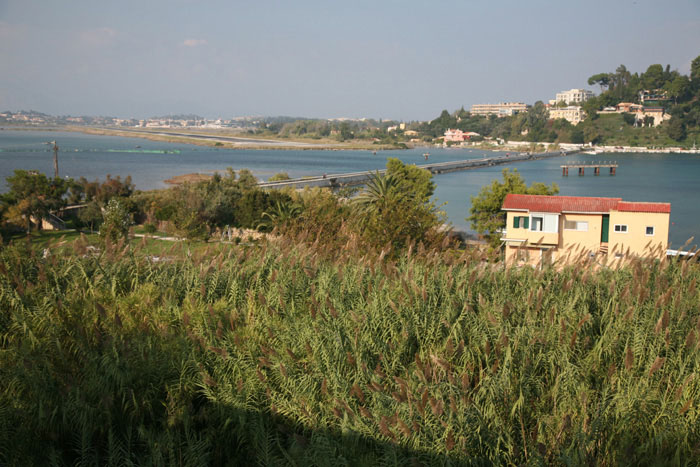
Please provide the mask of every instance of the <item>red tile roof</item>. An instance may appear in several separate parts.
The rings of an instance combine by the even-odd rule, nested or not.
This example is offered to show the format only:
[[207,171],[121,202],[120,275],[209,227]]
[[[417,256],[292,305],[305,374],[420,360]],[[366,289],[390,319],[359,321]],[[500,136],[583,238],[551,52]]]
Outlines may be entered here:
[[629,212],[658,213],[671,213],[671,207],[670,203],[662,203],[640,202],[633,202],[619,201],[617,208],[618,211]]
[[503,210],[524,210],[532,212],[559,213],[565,212],[588,213],[606,213],[614,210],[628,212],[663,213],[670,213],[670,203],[626,202],[619,198],[580,197],[564,196],[525,195],[520,194],[507,194],[502,207]]

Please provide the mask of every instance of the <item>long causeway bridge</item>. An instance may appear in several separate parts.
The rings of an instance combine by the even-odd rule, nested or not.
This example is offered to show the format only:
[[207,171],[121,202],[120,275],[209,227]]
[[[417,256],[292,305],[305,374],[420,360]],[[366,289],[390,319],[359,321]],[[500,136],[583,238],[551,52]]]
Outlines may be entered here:
[[[486,158],[422,164],[416,166],[428,170],[433,174],[438,174],[458,171],[475,169],[483,167],[508,164],[516,162],[544,159],[563,156],[575,153],[579,151],[558,151],[535,154],[524,153]],[[336,174],[328,174],[321,176],[308,177],[272,182],[261,182],[257,185],[262,188],[280,189],[286,187],[300,188],[305,186],[320,187],[340,187],[365,184],[375,173],[384,174],[386,169],[381,170]]]

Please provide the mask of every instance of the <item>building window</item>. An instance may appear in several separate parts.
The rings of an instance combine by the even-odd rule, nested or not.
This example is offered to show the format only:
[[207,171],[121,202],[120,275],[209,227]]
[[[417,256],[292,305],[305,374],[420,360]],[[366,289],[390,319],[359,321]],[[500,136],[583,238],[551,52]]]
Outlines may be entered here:
[[543,229],[543,217],[538,217],[534,216],[532,217],[531,230],[534,231],[542,231]]
[[515,216],[513,219],[513,227],[516,228],[520,228],[521,226],[526,229],[529,228],[529,217],[525,216]]
[[568,220],[564,222],[564,228],[565,230],[588,231],[588,222],[586,221],[568,221]]
[[646,229],[646,236],[654,236],[655,230],[656,229],[652,226],[647,226]]
[[615,224],[614,227],[614,232],[619,233],[627,233],[628,229],[628,227],[627,225]]
[[530,230],[535,231],[549,233],[558,233],[558,215],[552,214],[540,214],[530,216]]

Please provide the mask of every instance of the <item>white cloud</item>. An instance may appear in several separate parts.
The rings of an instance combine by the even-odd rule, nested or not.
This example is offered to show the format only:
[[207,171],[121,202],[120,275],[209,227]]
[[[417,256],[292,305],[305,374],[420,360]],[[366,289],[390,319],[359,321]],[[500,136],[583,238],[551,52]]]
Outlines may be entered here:
[[207,44],[207,41],[203,39],[187,39],[183,41],[182,45],[186,46],[187,47],[195,47],[202,46]]

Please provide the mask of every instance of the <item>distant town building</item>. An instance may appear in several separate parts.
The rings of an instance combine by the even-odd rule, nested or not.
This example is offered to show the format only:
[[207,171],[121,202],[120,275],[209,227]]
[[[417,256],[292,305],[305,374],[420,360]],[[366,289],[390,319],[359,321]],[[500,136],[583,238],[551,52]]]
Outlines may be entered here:
[[588,90],[582,89],[572,89],[567,91],[563,91],[556,94],[556,97],[554,103],[562,102],[570,104],[575,103],[582,103],[593,97],[594,93]]
[[635,117],[638,124],[643,124],[645,120],[649,117],[653,119],[652,125],[655,127],[659,125],[665,121],[670,119],[671,115],[665,112],[664,108],[660,107],[645,107],[635,112]]
[[527,104],[515,102],[510,103],[488,104],[476,104],[471,106],[471,115],[496,115],[499,117],[511,116],[519,112],[523,112],[527,110]]
[[652,118],[651,125],[655,127],[670,119],[671,115],[665,111],[664,107],[652,107],[626,102],[622,102],[613,107],[606,107],[598,113],[603,114],[628,113],[635,115],[635,126],[641,126],[645,124],[645,120],[650,121],[647,117]]
[[449,129],[444,132],[444,141],[447,142],[460,142],[464,141],[464,135],[462,130],[456,129]]
[[585,119],[585,114],[580,106],[568,106],[566,107],[551,107],[549,110],[549,115],[551,119],[564,119],[575,125],[576,125]]
[[473,132],[464,132],[458,129],[447,129],[444,134],[444,142],[462,142],[470,139],[474,137],[481,136],[479,133]]
[[618,113],[626,112],[633,113],[640,111],[644,108],[643,107],[642,105],[626,102],[621,102],[615,106],[617,110]]
[[501,238],[505,245],[505,259],[507,265],[527,264],[534,266],[551,264],[554,260],[564,263],[571,260],[593,258],[597,261],[623,262],[633,257],[664,258],[668,244],[669,223],[671,207],[670,203],[627,202],[619,198],[606,198],[507,194],[501,209],[506,212],[506,230]]
[[661,104],[669,100],[668,94],[665,90],[661,89],[655,89],[651,90],[644,90],[640,91],[639,95],[639,99],[642,104],[645,105]]

